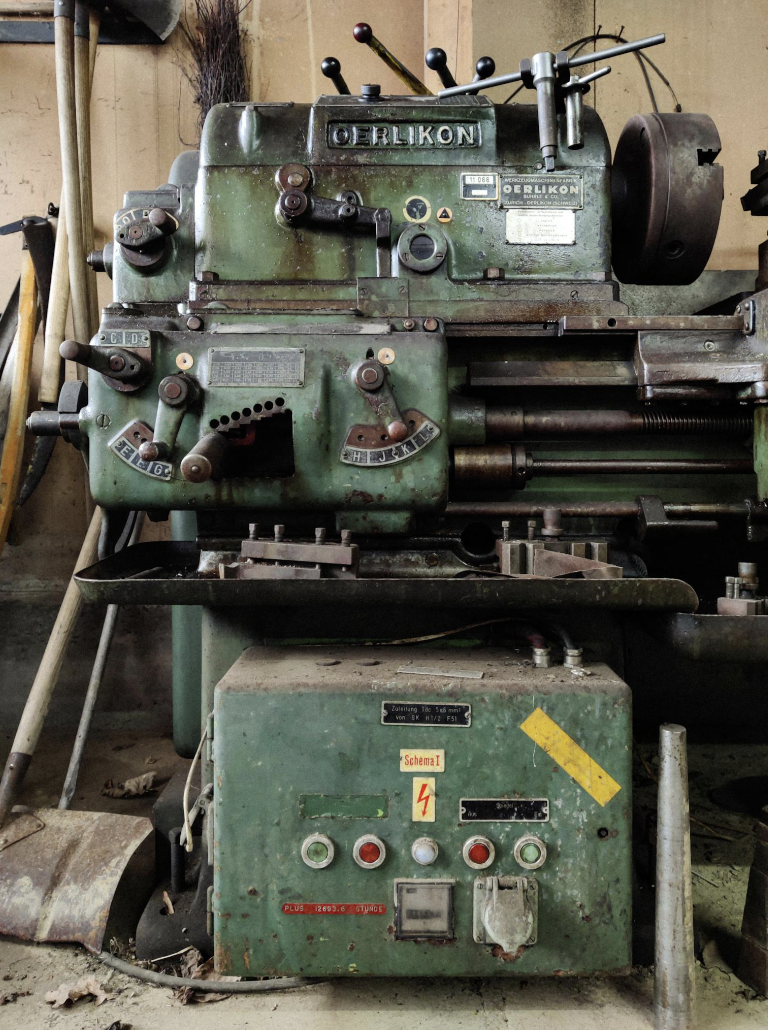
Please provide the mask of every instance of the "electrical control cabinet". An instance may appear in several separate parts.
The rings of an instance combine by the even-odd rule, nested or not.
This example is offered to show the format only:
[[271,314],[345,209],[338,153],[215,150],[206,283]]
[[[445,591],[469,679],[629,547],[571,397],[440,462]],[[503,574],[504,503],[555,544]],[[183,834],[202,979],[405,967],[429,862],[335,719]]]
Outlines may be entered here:
[[215,693],[213,741],[215,794],[213,923],[217,970],[233,975],[520,975],[624,970],[630,963],[631,702],[628,687],[605,665],[535,670],[510,651],[454,649],[276,647],[248,649],[219,684]]

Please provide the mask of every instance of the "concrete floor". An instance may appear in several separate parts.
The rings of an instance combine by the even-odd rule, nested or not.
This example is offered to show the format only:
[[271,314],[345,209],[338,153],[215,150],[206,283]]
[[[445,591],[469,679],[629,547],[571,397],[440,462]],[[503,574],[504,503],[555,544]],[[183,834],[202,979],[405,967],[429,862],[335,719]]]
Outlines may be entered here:
[[[79,947],[30,945],[0,938],[0,993],[31,992],[0,1008],[0,1027],[57,1027],[81,1030],[108,1030],[117,1020],[138,1030],[213,1030],[252,1027],[358,1030],[377,1021],[388,1028],[497,1028],[535,1030],[645,1030],[651,1026],[653,979],[648,966],[637,966],[629,977],[597,980],[349,980],[323,983],[288,992],[232,998],[216,1003],[182,1006],[169,989],[150,987],[111,971]],[[752,852],[751,819],[718,810],[708,799],[707,790],[739,775],[768,773],[766,750],[747,745],[690,746],[690,758],[693,828],[694,892],[699,960],[697,964],[700,1030],[744,1030],[768,1025],[768,1002],[744,986],[733,973],[748,868]],[[90,742],[74,807],[146,814],[153,798],[119,801],[101,797],[100,790],[105,779],[119,780],[152,769],[161,782],[186,764],[175,756],[169,737],[145,734],[143,719],[113,715],[100,721]],[[70,735],[50,733],[31,769],[23,801],[36,806],[55,804],[71,744]],[[81,1000],[71,1009],[52,1010],[44,1001],[45,992],[92,973],[112,997],[100,1007]],[[644,809],[652,810],[656,785],[638,761],[635,791]],[[649,925],[638,927],[640,958],[647,957]],[[654,747],[639,748],[653,771]]]

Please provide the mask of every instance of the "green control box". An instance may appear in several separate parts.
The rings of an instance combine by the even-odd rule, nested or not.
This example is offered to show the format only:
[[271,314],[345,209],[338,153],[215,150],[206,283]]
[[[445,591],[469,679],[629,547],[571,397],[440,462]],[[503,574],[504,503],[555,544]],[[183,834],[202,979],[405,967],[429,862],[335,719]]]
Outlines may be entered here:
[[534,975],[623,971],[631,964],[631,701],[629,688],[605,665],[532,669],[512,652],[496,650],[302,647],[249,649],[217,685],[214,710],[214,878],[213,907],[216,971],[236,975]]

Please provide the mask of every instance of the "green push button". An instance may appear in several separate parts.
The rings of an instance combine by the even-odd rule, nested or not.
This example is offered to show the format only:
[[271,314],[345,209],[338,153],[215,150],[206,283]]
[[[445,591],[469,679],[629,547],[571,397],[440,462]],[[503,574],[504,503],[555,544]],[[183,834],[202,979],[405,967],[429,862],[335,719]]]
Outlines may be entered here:
[[307,857],[314,863],[320,863],[325,861],[328,857],[328,849],[327,845],[318,841],[314,841],[307,849]]
[[532,865],[536,864],[541,859],[541,850],[537,844],[529,842],[522,847],[520,854],[521,859],[526,863]]

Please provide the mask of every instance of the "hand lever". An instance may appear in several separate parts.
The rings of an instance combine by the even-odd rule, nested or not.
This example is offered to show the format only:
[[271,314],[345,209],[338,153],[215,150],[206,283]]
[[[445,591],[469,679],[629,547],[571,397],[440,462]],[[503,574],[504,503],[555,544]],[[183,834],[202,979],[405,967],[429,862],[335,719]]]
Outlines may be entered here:
[[428,68],[437,72],[444,87],[451,87],[456,85],[456,81],[447,67],[447,57],[446,53],[443,49],[435,47],[428,50],[425,56],[425,62]]
[[570,150],[577,150],[583,148],[583,97],[590,89],[589,83],[611,72],[610,66],[605,66],[582,77],[574,76],[562,87],[565,98],[567,145]]
[[411,72],[373,35],[371,27],[366,23],[358,23],[353,30],[354,37],[358,42],[367,44],[409,89],[415,94],[429,96],[433,95],[431,91]]
[[59,352],[62,358],[76,362],[101,373],[109,379],[122,383],[138,383],[149,375],[150,369],[142,358],[133,351],[113,346],[93,346],[72,340],[66,340],[60,345]]
[[340,63],[335,57],[326,57],[321,64],[321,73],[332,81],[339,95],[350,95],[350,91],[341,73],[341,68]]
[[484,56],[479,58],[476,64],[476,73],[472,82],[478,82],[486,79],[493,75],[496,68],[495,61],[490,57]]
[[174,374],[164,378],[159,385],[158,390],[159,400],[152,441],[144,441],[139,448],[139,456],[146,461],[166,460],[171,456],[185,412],[189,406],[198,396],[197,382],[189,376]]
[[[666,39],[664,32],[656,35],[603,50],[567,58],[567,68],[573,68],[630,53],[664,43]],[[522,71],[511,73],[483,80],[482,89],[521,81],[523,77]],[[438,95],[441,99],[450,96],[471,93],[476,87],[475,83],[471,83],[454,87],[440,91]]]
[[393,442],[400,442],[408,436],[408,428],[397,405],[389,379],[388,368],[376,360],[370,359],[360,364],[354,371],[354,382],[373,409],[389,437]]

